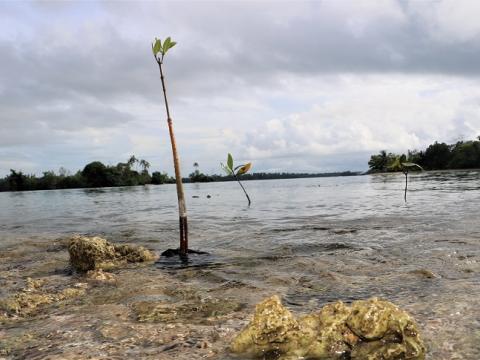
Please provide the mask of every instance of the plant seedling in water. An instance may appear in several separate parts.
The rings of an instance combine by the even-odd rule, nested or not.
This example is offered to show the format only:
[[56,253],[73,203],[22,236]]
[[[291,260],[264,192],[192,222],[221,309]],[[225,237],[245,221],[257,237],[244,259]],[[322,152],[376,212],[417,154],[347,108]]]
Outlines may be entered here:
[[423,168],[419,165],[415,163],[409,162],[402,162],[400,157],[397,157],[390,167],[389,168],[390,170],[397,171],[401,171],[405,174],[405,178],[404,201],[407,202],[408,177],[408,173],[410,169],[418,168],[419,169],[423,171]]
[[246,173],[251,169],[252,163],[250,162],[246,164],[240,165],[234,167],[233,156],[229,153],[228,153],[226,166],[222,162],[221,165],[222,167],[227,174],[228,175],[232,175],[236,180],[239,184],[244,192],[246,197],[248,201],[248,206],[252,205],[251,204],[251,201],[249,196],[239,179],[239,176],[244,174]]
[[162,86],[167,117],[167,121],[169,130],[175,171],[176,185],[179,209],[180,235],[180,256],[186,256],[188,252],[188,235],[187,216],[186,205],[180,169],[180,161],[178,156],[175,138],[173,130],[173,126],[168,103],[167,98],[165,80],[162,66],[164,61],[164,58],[168,51],[170,49],[176,45],[176,42],[172,41],[170,37],[167,37],[162,44],[160,39],[155,38],[155,40],[152,44],[152,51],[155,59],[159,67]]

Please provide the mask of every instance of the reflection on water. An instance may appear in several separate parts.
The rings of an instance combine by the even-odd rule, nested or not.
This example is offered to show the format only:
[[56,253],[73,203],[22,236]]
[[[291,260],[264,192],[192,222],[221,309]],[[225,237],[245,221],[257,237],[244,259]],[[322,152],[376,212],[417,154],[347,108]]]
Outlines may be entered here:
[[[239,328],[256,301],[269,294],[278,293],[293,311],[306,312],[339,298],[347,302],[372,296],[384,297],[407,309],[418,319],[427,341],[430,359],[478,359],[480,352],[480,316],[477,308],[480,300],[480,220],[480,173],[476,171],[410,173],[408,203],[403,202],[403,174],[382,174],[369,176],[259,181],[245,182],[253,202],[250,208],[246,207],[244,196],[235,183],[186,184],[191,246],[195,249],[211,252],[209,257],[186,266],[165,262],[142,272],[123,272],[125,282],[122,287],[90,294],[92,302],[132,303],[135,296],[154,299],[163,296],[158,293],[144,293],[128,281],[129,276],[142,276],[145,282],[157,283],[163,275],[196,289],[199,297],[230,296],[238,303],[247,304],[247,311],[237,313],[240,320],[232,321],[232,328]],[[13,256],[22,259],[23,275],[45,276],[67,256],[59,252],[56,265],[49,265],[41,244],[51,245],[52,240],[74,233],[103,235],[112,241],[138,243],[160,252],[177,246],[178,217],[174,185],[140,187],[47,191],[16,193],[0,193],[0,250],[9,252],[0,269],[6,271]],[[188,358],[195,352],[176,349],[175,357]],[[145,345],[136,344],[145,358]],[[33,252],[39,258],[27,261]],[[99,310],[88,308],[92,315]]]

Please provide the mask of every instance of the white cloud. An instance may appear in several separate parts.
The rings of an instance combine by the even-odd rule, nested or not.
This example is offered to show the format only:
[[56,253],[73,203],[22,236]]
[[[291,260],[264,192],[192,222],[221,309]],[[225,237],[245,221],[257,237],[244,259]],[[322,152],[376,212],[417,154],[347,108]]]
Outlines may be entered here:
[[[314,159],[315,164],[321,167],[321,159],[336,154],[352,154],[358,152],[373,153],[383,149],[399,152],[415,149],[421,149],[434,141],[453,141],[460,136],[470,139],[480,135],[480,82],[447,77],[432,76],[428,77],[397,75],[375,75],[363,76],[345,75],[342,82],[330,87],[321,77],[314,80],[320,85],[315,89],[309,88],[312,93],[318,93],[323,100],[307,111],[270,121],[250,131],[246,137],[244,145],[249,149],[248,156],[253,159],[303,157]],[[365,162],[360,168],[367,167]]]
[[409,3],[410,10],[421,18],[433,38],[441,42],[457,42],[478,41],[480,38],[480,2],[473,0],[444,0],[440,1],[413,1]]

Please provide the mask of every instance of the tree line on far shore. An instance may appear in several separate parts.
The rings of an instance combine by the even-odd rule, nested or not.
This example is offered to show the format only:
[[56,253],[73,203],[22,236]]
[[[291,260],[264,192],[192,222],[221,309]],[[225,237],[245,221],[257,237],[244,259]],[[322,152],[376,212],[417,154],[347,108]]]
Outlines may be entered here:
[[410,151],[406,154],[401,154],[387,153],[384,149],[378,154],[372,155],[368,163],[369,167],[369,173],[388,172],[399,171],[398,167],[392,166],[399,161],[402,163],[409,162],[417,164],[426,170],[468,169],[480,169],[480,135],[477,140],[465,141],[459,141],[454,144],[439,143],[437,142],[428,146],[425,150],[419,151],[418,150]]
[[154,172],[150,175],[148,171],[150,165],[146,160],[138,159],[132,155],[125,164],[121,162],[113,166],[105,165],[99,161],[95,161],[86,165],[84,169],[74,174],[69,174],[65,169],[61,168],[57,175],[54,171],[45,171],[41,177],[25,174],[20,171],[10,170],[10,174],[0,180],[0,191],[50,190],[55,189],[102,187],[129,186],[152,184],[162,184],[176,182],[168,174],[159,172]]
[[[23,173],[22,171],[10,170],[10,174],[0,180],[0,191],[18,191],[81,188],[106,187],[131,186],[153,184],[174,184],[176,179],[163,172],[157,172],[149,173],[150,164],[144,160],[131,156],[125,164],[121,162],[116,165],[106,165],[99,161],[95,161],[88,164],[82,170],[72,174],[61,167],[58,173],[51,171],[43,172],[42,177]],[[242,175],[242,180],[255,180],[278,179],[336,176],[349,176],[358,175],[358,172],[346,171],[342,172],[313,174],[303,173],[268,173],[262,172]],[[206,175],[199,171],[198,163],[194,163],[194,171],[182,181],[187,183],[196,182],[206,182],[231,181],[235,180],[232,176],[218,175]]]

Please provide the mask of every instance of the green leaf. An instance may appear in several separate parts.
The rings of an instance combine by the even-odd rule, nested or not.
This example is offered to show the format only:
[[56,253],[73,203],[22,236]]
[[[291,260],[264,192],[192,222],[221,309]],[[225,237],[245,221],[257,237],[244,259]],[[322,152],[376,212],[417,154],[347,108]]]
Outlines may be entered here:
[[238,170],[237,174],[240,175],[247,173],[250,169],[252,165],[251,161],[250,163],[248,163],[244,165]]
[[164,42],[163,46],[163,50],[162,54],[165,55],[167,51],[168,51],[171,46],[170,47],[171,42],[171,38],[169,37],[167,37]]
[[156,39],[155,43],[153,44],[152,45],[152,50],[155,56],[162,50],[162,46],[161,41],[160,39]]
[[417,167],[422,170],[424,169],[419,165],[415,163],[410,162],[406,162],[401,164],[403,165],[401,166],[408,167]]
[[221,165],[222,169],[226,172],[227,175],[232,175],[233,173],[233,171],[232,170],[227,168],[222,162]]
[[229,169],[233,171],[233,158],[231,154],[229,153],[228,152],[227,161],[227,165]]
[[177,43],[177,42],[172,41],[170,44],[169,48],[170,48],[174,47]]

